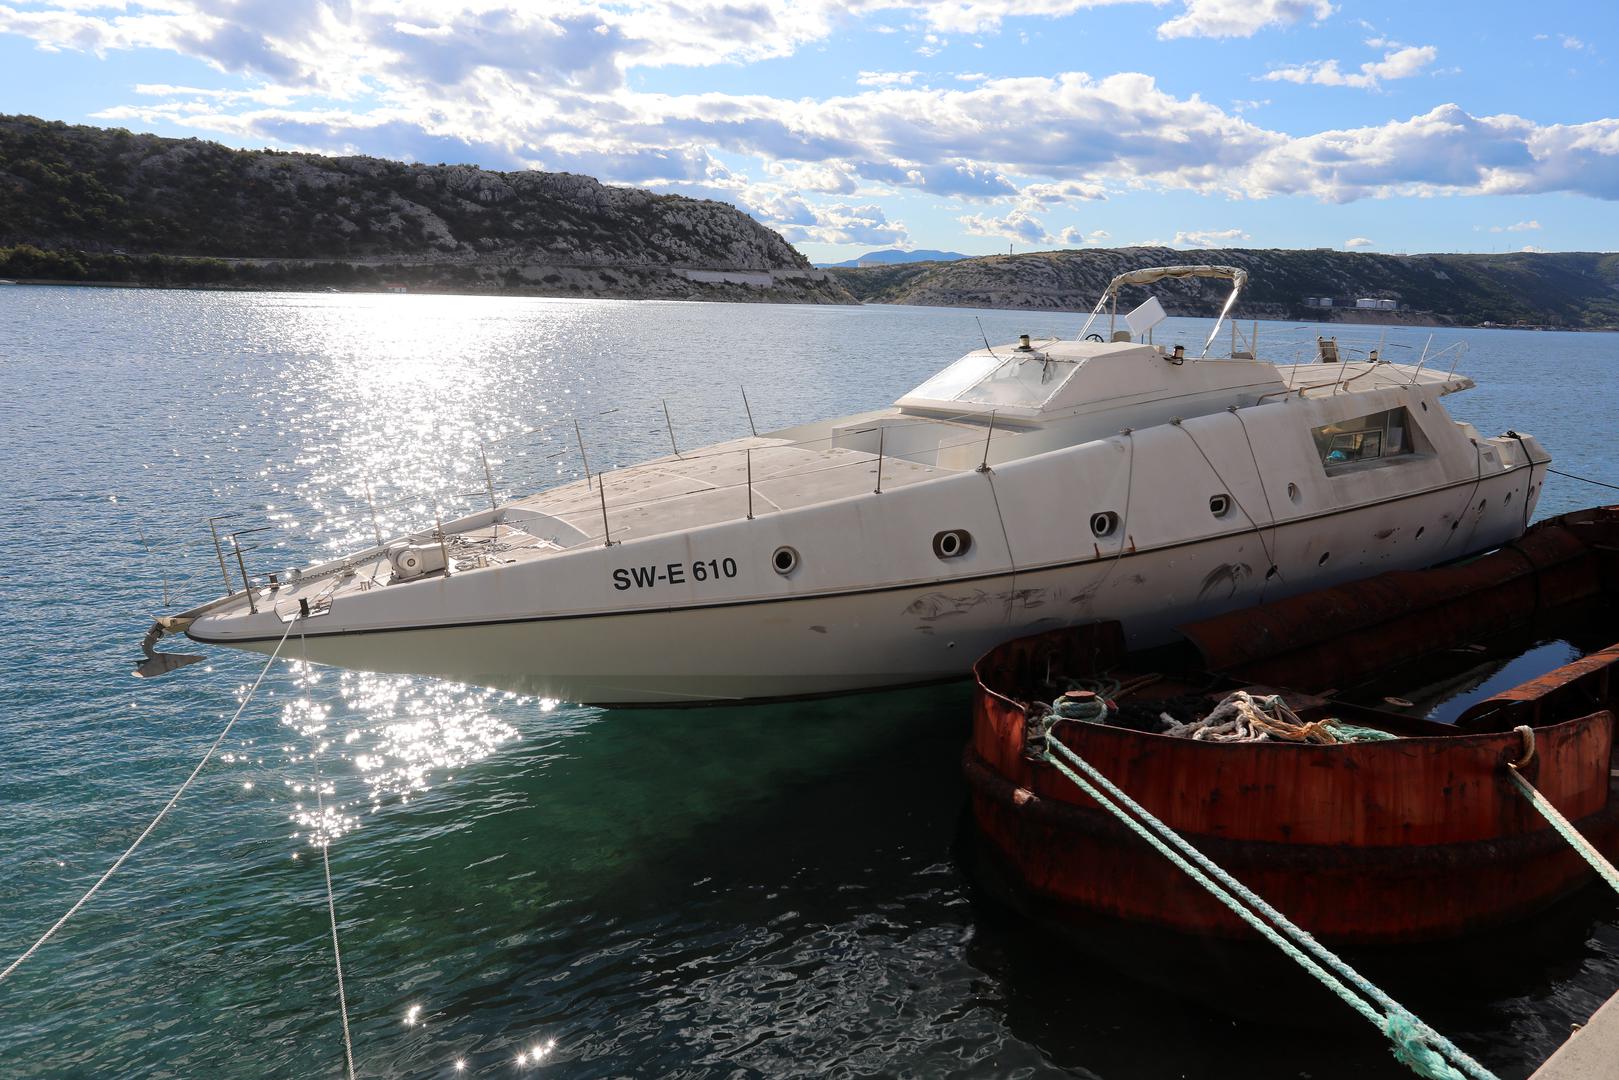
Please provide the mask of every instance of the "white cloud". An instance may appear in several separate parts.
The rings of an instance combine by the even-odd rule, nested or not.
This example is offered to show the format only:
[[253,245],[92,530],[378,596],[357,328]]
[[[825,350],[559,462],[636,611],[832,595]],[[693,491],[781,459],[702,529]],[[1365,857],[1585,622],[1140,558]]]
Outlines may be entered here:
[[1111,235],[1108,231],[1101,229],[1092,230],[1088,232],[1077,226],[1068,226],[1061,231],[1057,238],[1060,243],[1071,247],[1100,245],[1110,239]]
[[1024,243],[1028,245],[1050,243],[1054,240],[1039,220],[1022,208],[1015,207],[1003,216],[973,215],[961,216],[957,220],[969,235],[1003,238]]
[[1518,232],[1538,230],[1542,227],[1538,220],[1527,220],[1504,226],[1499,225],[1490,227],[1489,231],[1493,233],[1510,232]]
[[1071,180],[1054,183],[1036,183],[1025,185],[1019,192],[1021,202],[1025,203],[1030,209],[1045,210],[1054,205],[1062,205],[1080,201],[1101,201],[1107,198],[1106,189],[1102,184]]
[[1577,51],[1593,48],[1581,39],[1572,35],[1560,35],[1560,41],[1564,48]]
[[1338,60],[1332,59],[1279,68],[1266,73],[1262,78],[1267,81],[1284,81],[1299,84],[1311,83],[1321,85],[1376,89],[1383,80],[1394,80],[1416,76],[1437,58],[1437,49],[1432,46],[1409,46],[1385,53],[1382,60],[1362,63],[1358,73],[1341,72]]
[[1355,237],[1345,241],[1343,245],[1345,249],[1354,250],[1368,248],[1374,246],[1374,242],[1370,239],[1365,237]]
[[1200,37],[1249,37],[1262,29],[1277,25],[1291,25],[1305,19],[1320,21],[1331,15],[1335,8],[1328,0],[1186,0],[1184,13],[1160,25],[1157,32],[1161,38]]
[[248,102],[267,105],[287,106],[292,104],[300,97],[296,92],[285,87],[270,86],[241,90],[228,90],[212,88],[201,88],[163,84],[137,84],[132,88],[136,94],[149,97],[168,98],[189,97],[202,101],[227,104],[234,104]]
[[1250,236],[1238,227],[1222,230],[1203,230],[1177,231],[1172,242],[1173,247],[1212,248],[1232,246],[1231,241],[1248,240]]
[[1533,245],[1526,245],[1520,248],[1520,251],[1524,253],[1546,253],[1547,249]]
[[889,221],[881,207],[871,204],[862,205],[836,204],[815,207],[795,196],[785,196],[755,212],[755,216],[776,228],[790,242],[807,242],[827,244],[907,245],[911,243],[904,223]]
[[895,72],[860,71],[857,76],[858,85],[876,87],[909,86],[918,78],[922,76],[922,72],[917,71]]
[[765,172],[773,181],[786,188],[798,191],[838,194],[849,194],[858,189],[858,177],[852,168],[845,163],[833,161],[823,164],[789,165],[777,162],[768,162],[765,167]]
[[1266,151],[1245,174],[1244,192],[1251,197],[1284,194],[1310,194],[1332,202],[1396,195],[1469,194],[1525,194],[1566,191],[1602,198],[1619,198],[1619,119],[1603,119],[1580,124],[1543,126],[1511,114],[1477,117],[1452,103],[1406,120],[1285,139]]

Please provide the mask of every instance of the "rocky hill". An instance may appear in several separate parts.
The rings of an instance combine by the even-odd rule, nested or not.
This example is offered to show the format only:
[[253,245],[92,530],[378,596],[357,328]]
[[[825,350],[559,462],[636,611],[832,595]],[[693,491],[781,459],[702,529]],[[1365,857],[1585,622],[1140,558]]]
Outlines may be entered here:
[[[1619,330],[1619,253],[1438,254],[1401,256],[1316,250],[1224,249],[1198,252],[1148,247],[980,257],[956,262],[911,264],[830,271],[862,302],[1048,310],[1089,310],[1113,274],[1140,267],[1193,262],[1229,264],[1249,270],[1250,278],[1236,312],[1238,318],[1424,322],[1465,325],[1487,324]],[[1213,315],[1228,291],[1220,281],[1192,281],[1155,284],[1153,291],[1172,315]],[[1354,311],[1354,300],[1366,297],[1394,299],[1400,307],[1394,313]],[[1331,297],[1335,305],[1328,311],[1306,304],[1308,297]]]
[[0,276],[109,280],[177,280],[241,285],[298,283],[347,285],[398,281],[452,288],[508,288],[528,292],[850,302],[843,290],[775,233],[728,204],[604,185],[587,176],[533,171],[498,172],[465,165],[419,165],[375,158],[232,150],[219,144],[48,122],[25,116],[0,116]]

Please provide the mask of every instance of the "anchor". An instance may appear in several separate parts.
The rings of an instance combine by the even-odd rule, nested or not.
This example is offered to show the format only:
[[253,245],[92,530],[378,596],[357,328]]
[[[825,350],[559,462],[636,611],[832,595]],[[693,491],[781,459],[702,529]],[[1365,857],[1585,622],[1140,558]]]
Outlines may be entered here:
[[153,678],[205,659],[203,655],[159,652],[154,647],[165,635],[182,633],[191,625],[192,619],[176,616],[159,616],[142,640],[142,650],[147,659],[132,671],[133,676],[141,678]]

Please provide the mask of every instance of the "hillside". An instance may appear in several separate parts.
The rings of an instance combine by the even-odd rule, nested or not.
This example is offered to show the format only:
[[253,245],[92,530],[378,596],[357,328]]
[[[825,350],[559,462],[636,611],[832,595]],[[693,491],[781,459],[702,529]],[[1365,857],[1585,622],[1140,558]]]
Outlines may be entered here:
[[[1619,255],[1611,253],[1440,254],[1401,256],[1342,252],[1234,249],[1187,251],[1164,248],[1126,248],[980,257],[956,262],[904,264],[830,271],[862,302],[1048,310],[1089,310],[1113,274],[1138,267],[1191,262],[1224,263],[1248,269],[1251,277],[1237,308],[1237,317],[1320,321],[1363,320],[1619,329]],[[1153,288],[1171,315],[1212,315],[1227,293],[1219,281],[1165,282]],[[1398,312],[1372,313],[1343,309],[1363,296],[1398,300]],[[1305,305],[1305,297],[1333,297],[1335,308],[1326,311]]]
[[437,287],[587,294],[849,302],[849,297],[778,235],[728,204],[604,185],[587,176],[533,171],[498,172],[465,165],[420,165],[375,158],[235,150],[213,143],[42,121],[28,116],[0,116],[0,277],[188,281],[241,285],[286,283],[358,285],[403,281]]

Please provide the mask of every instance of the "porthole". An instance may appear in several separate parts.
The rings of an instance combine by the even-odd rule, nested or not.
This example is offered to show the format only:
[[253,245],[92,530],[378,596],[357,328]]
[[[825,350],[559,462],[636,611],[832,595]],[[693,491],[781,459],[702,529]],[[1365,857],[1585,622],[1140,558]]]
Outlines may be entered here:
[[798,567],[800,559],[799,554],[793,547],[784,545],[776,549],[772,557],[772,566],[777,573],[784,576],[791,574]]
[[1324,566],[1330,558],[1330,552],[1324,552],[1318,560],[1318,566]]
[[964,529],[940,531],[933,537],[932,548],[935,556],[941,559],[949,559],[963,556],[970,550],[972,543],[971,535]]
[[1090,526],[1094,536],[1098,538],[1104,538],[1113,534],[1119,526],[1119,517],[1116,513],[1110,511],[1093,514],[1090,520]]
[[1289,482],[1287,489],[1289,499],[1296,503],[1300,500],[1300,490],[1296,484]]
[[1231,500],[1227,494],[1222,493],[1209,497],[1209,509],[1212,515],[1217,518],[1223,518],[1229,513],[1231,506]]

